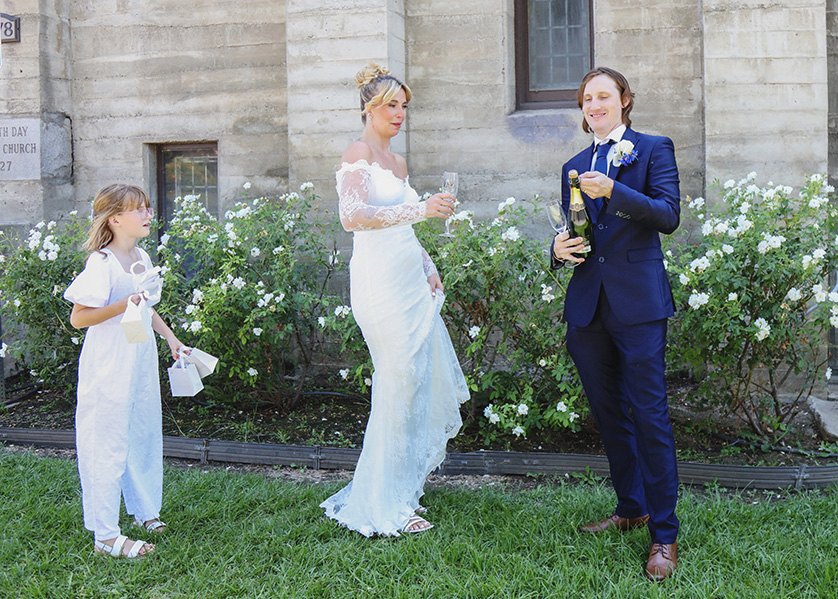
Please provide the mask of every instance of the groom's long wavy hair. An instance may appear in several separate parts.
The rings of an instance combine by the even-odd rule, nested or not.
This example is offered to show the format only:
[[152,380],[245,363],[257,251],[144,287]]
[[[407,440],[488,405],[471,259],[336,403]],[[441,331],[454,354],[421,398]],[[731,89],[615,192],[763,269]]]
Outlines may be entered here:
[[[634,94],[631,90],[627,79],[619,72],[613,69],[606,67],[598,67],[588,72],[583,78],[577,92],[577,101],[580,109],[582,108],[584,92],[586,86],[590,80],[599,75],[604,75],[612,79],[615,83],[620,93],[621,104],[626,104],[622,111],[622,120],[628,128],[632,125],[629,115],[633,107]],[[591,130],[583,115],[582,127],[585,132],[590,134]]]

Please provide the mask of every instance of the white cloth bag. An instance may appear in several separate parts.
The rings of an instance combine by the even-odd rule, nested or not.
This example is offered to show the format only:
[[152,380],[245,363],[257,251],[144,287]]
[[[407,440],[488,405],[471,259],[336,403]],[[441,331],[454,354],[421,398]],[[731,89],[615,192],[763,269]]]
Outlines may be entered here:
[[[213,372],[218,362],[218,358],[199,349],[195,348],[189,348],[189,354],[181,354],[184,360],[189,363],[194,364],[201,378],[204,378]],[[188,348],[182,348],[182,350]]]
[[120,322],[128,343],[139,343],[151,341],[154,337],[151,320],[151,312],[145,299],[142,296],[138,305],[129,299],[127,305]]
[[181,354],[177,361],[168,369],[168,373],[172,397],[192,397],[202,390],[204,386],[195,364],[186,362],[185,358],[185,354]]

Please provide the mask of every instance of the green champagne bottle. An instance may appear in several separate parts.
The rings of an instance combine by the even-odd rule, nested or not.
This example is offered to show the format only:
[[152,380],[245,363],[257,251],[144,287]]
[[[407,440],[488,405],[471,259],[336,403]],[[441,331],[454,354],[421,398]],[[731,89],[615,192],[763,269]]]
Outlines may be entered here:
[[572,254],[576,257],[581,258],[586,258],[589,254],[593,254],[595,249],[593,225],[585,207],[582,198],[578,173],[576,170],[569,170],[570,201],[569,212],[571,228],[571,236],[582,237],[584,240],[584,247],[582,251]]

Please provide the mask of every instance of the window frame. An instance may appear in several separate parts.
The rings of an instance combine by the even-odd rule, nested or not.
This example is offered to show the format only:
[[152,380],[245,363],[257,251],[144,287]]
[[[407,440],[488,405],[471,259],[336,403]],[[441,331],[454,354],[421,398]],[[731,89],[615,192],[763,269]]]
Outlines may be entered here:
[[[528,0],[514,0],[514,33],[516,108],[520,110],[566,108],[577,108],[577,89],[569,90],[530,91],[529,36],[529,27]],[[588,2],[589,53],[592,69],[594,65],[594,29],[593,0],[583,0]]]
[[165,208],[166,196],[166,179],[164,155],[165,151],[214,150],[216,158],[216,190],[219,214],[213,215],[220,219],[221,199],[217,178],[218,158],[218,141],[203,141],[199,142],[173,142],[154,144],[156,171],[156,212],[161,232],[167,225]]

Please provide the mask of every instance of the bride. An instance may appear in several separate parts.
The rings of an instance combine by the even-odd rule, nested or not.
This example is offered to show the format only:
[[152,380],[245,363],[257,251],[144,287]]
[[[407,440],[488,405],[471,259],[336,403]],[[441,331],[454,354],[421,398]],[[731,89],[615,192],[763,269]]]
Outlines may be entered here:
[[407,86],[372,62],[356,75],[361,99],[363,134],[345,150],[336,178],[341,222],[346,231],[354,231],[353,252],[350,264],[350,287],[352,312],[362,331],[373,361],[372,406],[361,453],[352,482],[321,504],[327,516],[365,536],[423,532],[434,526],[419,515],[427,511],[419,504],[426,476],[443,461],[448,440],[457,434],[462,423],[458,406],[468,399],[468,390],[448,333],[439,314],[444,299],[442,282],[428,253],[420,246],[411,225],[431,217],[448,218],[453,212],[453,195],[439,192],[423,202],[409,184],[405,158],[390,152],[389,143],[403,125],[411,92]]

